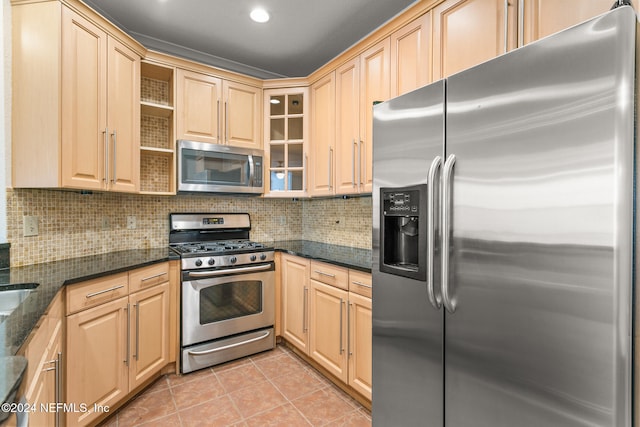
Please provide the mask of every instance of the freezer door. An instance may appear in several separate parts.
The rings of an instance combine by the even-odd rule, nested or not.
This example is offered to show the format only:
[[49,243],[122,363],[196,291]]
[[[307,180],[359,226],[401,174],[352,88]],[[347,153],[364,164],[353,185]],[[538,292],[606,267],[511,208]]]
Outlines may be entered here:
[[453,314],[446,314],[445,365],[445,425],[453,427],[540,426],[631,426],[631,333],[633,204],[635,13],[627,6],[451,77],[447,83],[446,153],[456,155],[452,176],[451,248],[449,287]]
[[[444,108],[444,82],[440,81],[374,107],[373,134],[373,249],[372,264],[373,286],[373,318],[372,417],[374,426],[443,426],[443,311],[430,304],[425,280],[417,280],[380,271],[380,189],[415,186],[433,187],[428,180],[428,171],[434,159],[443,155]],[[421,239],[426,239],[428,233],[419,227],[410,234],[419,233]],[[433,277],[438,280],[437,271],[427,271]]]

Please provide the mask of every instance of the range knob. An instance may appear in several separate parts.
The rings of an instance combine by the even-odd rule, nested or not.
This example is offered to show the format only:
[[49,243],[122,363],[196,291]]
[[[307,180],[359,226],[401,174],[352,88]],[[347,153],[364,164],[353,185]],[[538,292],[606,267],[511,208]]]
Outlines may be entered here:
[[195,265],[198,267],[202,266],[203,263],[201,259],[197,259],[195,262]]
[[233,255],[230,259],[230,263],[235,264],[237,262],[237,258],[234,256]]
[[210,258],[208,261],[208,265],[212,266],[216,263],[215,262],[214,258]]
[[264,261],[264,259],[265,261],[267,257],[266,254],[264,254],[264,253],[260,255],[260,260]]
[[250,257],[250,261],[256,261],[257,258],[256,255],[251,255]]

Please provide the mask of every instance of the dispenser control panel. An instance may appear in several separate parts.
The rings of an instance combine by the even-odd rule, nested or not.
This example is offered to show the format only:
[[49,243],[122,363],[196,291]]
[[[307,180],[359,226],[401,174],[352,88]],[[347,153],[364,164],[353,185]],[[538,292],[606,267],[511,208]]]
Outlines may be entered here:
[[383,214],[393,216],[415,216],[419,214],[420,210],[420,195],[418,190],[410,190],[406,191],[391,191],[383,192]]

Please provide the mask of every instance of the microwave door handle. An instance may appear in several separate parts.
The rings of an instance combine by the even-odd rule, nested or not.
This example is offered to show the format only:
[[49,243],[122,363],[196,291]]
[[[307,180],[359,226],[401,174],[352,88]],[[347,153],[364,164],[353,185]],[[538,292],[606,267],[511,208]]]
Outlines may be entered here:
[[254,162],[253,155],[248,155],[249,169],[249,186],[252,187],[254,186],[255,172],[255,166]]

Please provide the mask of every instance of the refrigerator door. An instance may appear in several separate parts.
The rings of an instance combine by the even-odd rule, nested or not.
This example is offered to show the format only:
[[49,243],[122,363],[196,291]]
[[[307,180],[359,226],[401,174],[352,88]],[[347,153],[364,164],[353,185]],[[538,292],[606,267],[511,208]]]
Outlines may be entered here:
[[446,314],[445,365],[445,425],[453,427],[540,426],[631,426],[631,333],[633,204],[635,13],[627,6],[448,78],[446,153],[457,156],[452,172],[451,240],[449,286],[453,314]]
[[[441,426],[443,422],[443,311],[431,305],[425,280],[418,280],[380,271],[380,219],[380,189],[428,185],[428,171],[434,159],[443,155],[444,120],[444,82],[440,81],[374,107],[373,126],[374,144],[373,159],[374,176],[373,189],[373,248],[372,263],[373,289],[373,334],[372,339],[373,369],[373,424],[379,426],[404,425],[426,425]],[[426,230],[412,229],[411,235],[418,233],[421,239],[426,238]]]

